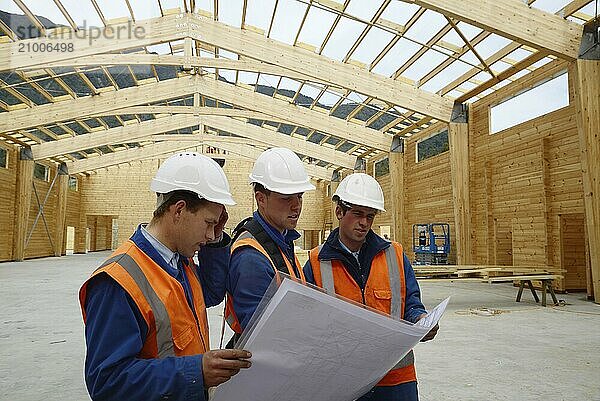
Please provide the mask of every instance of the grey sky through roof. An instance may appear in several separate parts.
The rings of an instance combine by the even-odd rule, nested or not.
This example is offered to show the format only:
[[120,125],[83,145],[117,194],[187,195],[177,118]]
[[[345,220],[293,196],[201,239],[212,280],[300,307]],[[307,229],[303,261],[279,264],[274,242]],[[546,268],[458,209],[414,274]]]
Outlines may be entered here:
[[[130,21],[140,22],[190,11],[241,32],[248,32],[318,56],[320,61],[329,60],[357,68],[376,77],[390,78],[425,95],[430,94],[440,101],[471,103],[545,65],[561,62],[560,55],[526,45],[418,5],[397,0],[277,0],[21,0],[0,0],[0,10],[11,14],[0,28],[4,42],[18,41],[19,32],[11,32],[11,21],[27,21],[32,26],[43,27],[42,17],[56,25],[82,30]],[[0,112],[11,112],[42,104],[59,104],[63,101],[161,83],[167,80],[179,81],[193,73],[245,91],[257,92],[272,98],[275,105],[282,101],[333,119],[345,121],[358,130],[389,136],[408,137],[438,121],[426,107],[417,107],[411,102],[373,96],[374,91],[359,89],[333,77],[322,79],[314,72],[281,68],[270,60],[261,60],[251,51],[237,51],[224,40],[217,46],[202,41],[202,32],[193,41],[190,54],[199,57],[202,65],[191,70],[183,70],[178,62],[168,65],[136,62],[118,65],[85,63],[70,67],[68,60],[59,66],[23,68],[5,72],[0,78]],[[18,139],[16,145],[41,143],[40,136],[29,135],[32,128],[44,133],[44,140],[59,140],[66,137],[146,121],[150,116],[161,119],[167,114],[122,112],[102,119],[89,115],[83,121],[71,118],[9,132],[2,140]],[[348,149],[341,132],[279,118],[253,118],[266,130],[313,142],[354,156],[370,158],[384,151],[356,140],[356,146]],[[574,3],[569,0],[527,0],[530,7],[563,16],[580,25],[594,17],[594,1]],[[115,54],[184,56],[186,43],[183,38],[159,41],[134,48],[115,49]],[[236,102],[216,98],[215,94],[200,93],[201,106],[216,107]],[[184,103],[174,94],[168,105]],[[233,62],[211,65],[208,60]],[[68,160],[68,156],[57,156],[56,161]],[[336,163],[327,163],[330,168],[337,168]],[[255,66],[259,60],[266,68]],[[240,110],[249,106],[234,105]]]

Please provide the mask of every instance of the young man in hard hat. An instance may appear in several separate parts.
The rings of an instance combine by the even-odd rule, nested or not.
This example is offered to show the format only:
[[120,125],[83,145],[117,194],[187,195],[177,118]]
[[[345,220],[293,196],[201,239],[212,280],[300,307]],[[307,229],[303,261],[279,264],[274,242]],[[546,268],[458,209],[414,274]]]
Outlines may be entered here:
[[[310,251],[308,260],[304,267],[306,280],[323,288],[329,293],[335,293],[402,319],[415,322],[424,317],[427,313],[420,299],[420,290],[410,263],[403,253],[401,244],[383,239],[371,230],[374,218],[379,211],[385,211],[383,192],[378,182],[368,174],[356,173],[345,178],[339,185],[333,197],[337,203],[335,211],[340,227],[332,231],[324,244]],[[412,350],[368,393],[358,400],[393,401],[418,401],[418,394]],[[422,341],[428,341],[437,334],[437,325]]]
[[[228,217],[225,206],[234,204],[224,172],[214,160],[196,153],[180,153],[170,157],[160,167],[150,185],[151,190],[157,193],[157,205],[150,223],[140,225],[132,237],[114,252],[92,275],[80,289],[80,301],[84,318],[87,349],[84,374],[91,399],[140,401],[157,400],[205,400],[208,388],[226,381],[241,369],[249,367],[250,352],[242,350],[210,350],[206,307],[219,304],[224,299],[230,238],[222,231]],[[198,249],[199,267],[191,259]]]
[[240,224],[232,248],[231,262],[227,283],[228,299],[225,314],[226,319],[235,334],[227,347],[232,346],[248,323],[274,276],[280,271],[299,279],[304,280],[302,269],[295,255],[293,241],[299,238],[300,234],[295,230],[302,208],[302,197],[304,192],[316,189],[311,183],[302,162],[294,152],[285,148],[272,148],[260,154],[249,177],[253,188],[258,210],[253,213],[252,218]]

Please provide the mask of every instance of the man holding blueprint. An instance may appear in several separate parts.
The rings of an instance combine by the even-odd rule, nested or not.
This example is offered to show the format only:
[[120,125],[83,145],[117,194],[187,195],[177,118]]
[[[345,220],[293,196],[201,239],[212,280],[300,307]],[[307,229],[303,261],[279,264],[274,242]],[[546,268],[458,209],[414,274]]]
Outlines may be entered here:
[[[408,258],[403,253],[400,243],[387,241],[370,230],[376,215],[379,211],[385,211],[383,192],[378,182],[371,176],[361,173],[355,173],[345,178],[339,185],[333,197],[336,204],[336,216],[339,221],[339,229],[334,230],[324,244],[310,251],[310,258],[304,268],[307,281],[322,287],[330,294],[337,294],[361,304],[366,305],[386,313],[397,319],[401,319],[414,323],[426,316],[426,312],[420,298],[420,290]],[[389,401],[418,401],[418,394],[413,351],[400,360],[376,386],[358,400]],[[426,341],[434,338],[438,328],[437,323],[421,341]]]

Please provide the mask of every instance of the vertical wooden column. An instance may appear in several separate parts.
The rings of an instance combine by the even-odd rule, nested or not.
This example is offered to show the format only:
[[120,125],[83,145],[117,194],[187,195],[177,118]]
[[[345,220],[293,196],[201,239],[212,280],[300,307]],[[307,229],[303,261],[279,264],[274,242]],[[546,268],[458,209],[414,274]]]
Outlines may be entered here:
[[59,167],[57,181],[57,194],[56,217],[55,231],[54,252],[54,256],[61,256],[63,252],[66,226],[66,212],[69,176],[66,164],[62,163]]
[[405,220],[404,217],[405,210],[404,205],[404,151],[403,144],[391,150],[389,154],[389,166],[391,194],[391,199],[386,200],[386,208],[391,212],[392,218],[392,226],[390,231],[391,239],[401,243],[406,247],[413,245],[406,243],[403,233]]
[[450,122],[448,134],[449,140],[452,184],[455,226],[455,234],[457,253],[457,264],[471,264],[470,208],[469,181],[469,135],[467,123],[458,123]]
[[331,198],[337,189],[341,180],[340,181],[339,177],[337,181],[331,181],[330,186],[330,190],[331,195],[329,199],[326,199],[326,201],[332,202],[331,207],[331,231],[332,231],[339,226],[339,222],[336,216],[335,210],[336,208],[336,202],[331,201]]
[[23,261],[25,252],[25,241],[29,224],[29,215],[32,187],[34,164],[31,148],[23,148],[20,152],[17,174],[17,184],[15,206],[16,206],[14,230],[13,253],[13,259],[16,261]]
[[484,182],[485,186],[485,212],[486,220],[485,218],[486,226],[486,260],[485,264],[491,265],[495,264],[495,255],[494,251],[495,247],[494,222],[493,177],[492,163],[487,159],[485,162],[485,178]]
[[600,303],[600,162],[600,99],[600,61],[577,59],[576,64],[577,79],[575,80],[577,121],[581,154],[581,160],[583,179],[585,213],[590,257],[592,285],[595,303]]

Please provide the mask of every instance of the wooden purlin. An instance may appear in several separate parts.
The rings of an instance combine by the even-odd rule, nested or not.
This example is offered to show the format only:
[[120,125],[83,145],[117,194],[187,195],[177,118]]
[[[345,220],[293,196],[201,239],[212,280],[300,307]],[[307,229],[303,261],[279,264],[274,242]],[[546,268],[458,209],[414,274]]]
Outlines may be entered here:
[[449,121],[452,107],[451,101],[440,96],[417,89],[410,85],[372,73],[362,68],[332,60],[303,49],[269,39],[250,31],[234,28],[203,18],[195,16],[187,16],[188,24],[191,28],[188,34],[196,39],[234,52],[249,57],[274,64],[315,78],[322,81],[370,96],[385,101],[403,106],[434,117],[443,121]]
[[296,125],[312,128],[344,139],[362,143],[366,146],[385,151],[389,150],[392,138],[384,133],[323,114],[317,111],[290,104],[286,101],[274,98],[225,83],[204,77],[197,77],[197,90],[203,95],[222,100],[234,105],[272,115]]
[[438,12],[450,17],[498,34],[542,50],[546,50],[560,57],[570,60],[576,59],[582,35],[582,26],[541,10],[529,7],[519,0],[484,0],[474,1],[452,0],[413,0],[412,2],[421,6]]
[[[185,38],[185,32],[177,25],[177,16],[167,16],[128,24],[110,25],[101,29],[82,31],[84,30],[56,33],[57,37],[25,39],[17,42],[0,44],[0,54],[8,55],[0,59],[0,70],[19,69],[29,68],[35,66],[44,66],[51,63],[67,60],[73,60],[84,56],[117,51]],[[72,51],[38,53],[34,52],[25,52],[19,51],[21,46],[31,46],[35,44],[50,44],[55,45],[61,43],[74,45]]]
[[347,168],[353,168],[357,158],[347,154],[301,139],[297,138],[265,128],[259,127],[249,123],[223,116],[204,116],[200,118],[204,125],[208,126],[248,138],[252,140],[272,146],[286,146],[301,154],[308,155],[335,165]]
[[47,124],[58,121],[66,121],[97,113],[124,107],[157,101],[172,97],[175,92],[179,96],[190,95],[195,92],[194,83],[194,77],[185,77],[151,84],[128,88],[102,94],[37,106],[33,108],[6,113],[0,117],[0,132],[7,132]]
[[141,123],[131,124],[121,127],[117,127],[78,136],[40,144],[32,146],[32,152],[35,160],[43,159],[111,144],[116,144],[126,142],[130,142],[151,135],[194,126],[199,124],[197,117],[183,114],[146,121]]
[[173,152],[194,148],[201,145],[195,141],[191,141],[187,143],[183,142],[176,142],[158,143],[142,147],[134,148],[100,156],[66,163],[70,174],[75,174],[83,172],[95,170],[120,164]]

